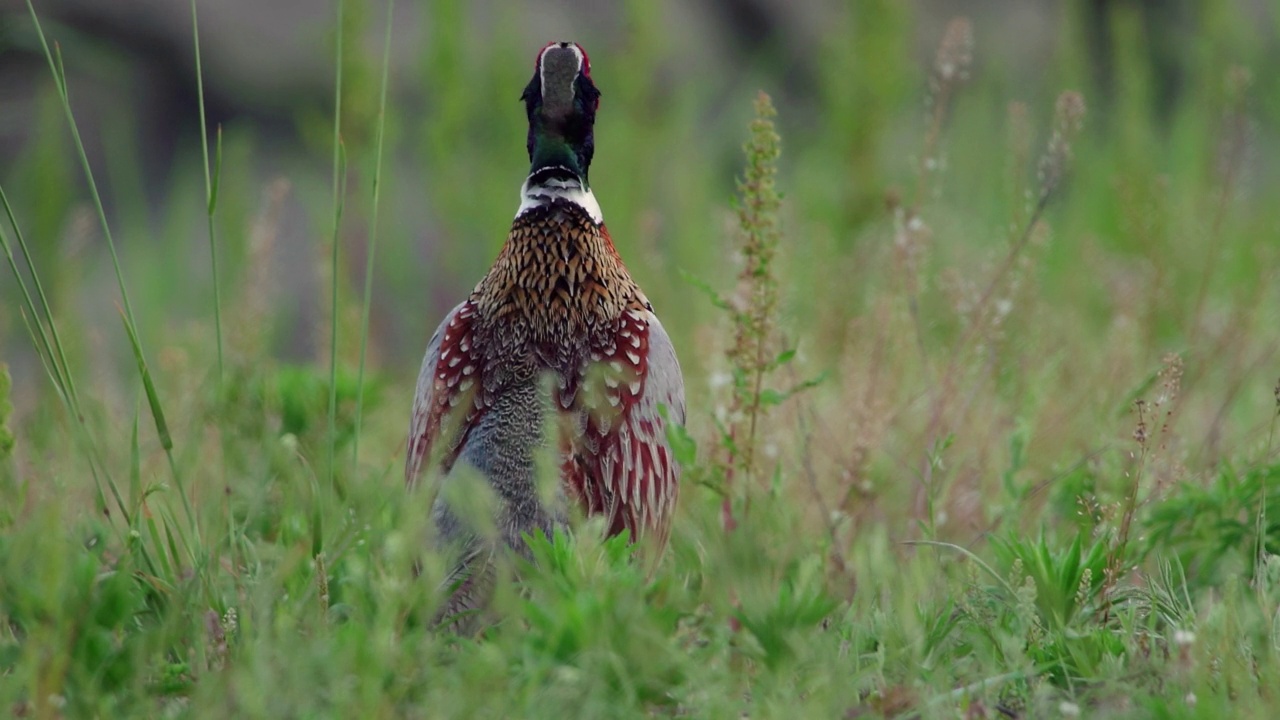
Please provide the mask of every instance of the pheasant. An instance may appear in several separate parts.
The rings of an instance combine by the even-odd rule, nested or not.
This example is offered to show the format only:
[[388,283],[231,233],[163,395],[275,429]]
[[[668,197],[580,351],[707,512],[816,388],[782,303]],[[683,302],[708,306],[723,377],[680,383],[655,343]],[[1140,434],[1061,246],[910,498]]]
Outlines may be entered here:
[[[442,490],[431,511],[438,539],[458,554],[446,583],[450,594],[436,622],[482,610],[493,585],[493,554],[503,546],[530,558],[524,535],[565,525],[572,505],[592,516],[602,516],[608,533],[651,538],[659,551],[665,546],[677,497],[679,470],[667,441],[666,425],[685,421],[683,378],[671,340],[613,245],[587,176],[594,151],[593,125],[601,96],[591,77],[589,57],[577,43],[553,42],[538,51],[534,75],[522,94],[528,120],[527,150],[531,164],[512,226],[493,266],[466,299],[448,313],[430,340],[418,379],[407,441],[406,482],[411,488],[430,467],[441,472]],[[492,490],[494,543],[449,503],[448,484],[460,482],[460,465],[480,475]],[[551,500],[539,496],[536,457],[549,448],[558,466],[558,482]]]

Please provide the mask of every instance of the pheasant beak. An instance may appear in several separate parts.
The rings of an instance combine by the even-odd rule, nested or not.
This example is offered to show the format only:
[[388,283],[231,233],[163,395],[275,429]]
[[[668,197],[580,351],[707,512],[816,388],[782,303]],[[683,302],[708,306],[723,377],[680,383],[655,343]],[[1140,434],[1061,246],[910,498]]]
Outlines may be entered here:
[[553,43],[543,50],[538,60],[539,80],[541,89],[542,103],[541,111],[545,119],[553,122],[566,120],[573,114],[578,74],[583,71],[584,55],[576,44],[565,42]]

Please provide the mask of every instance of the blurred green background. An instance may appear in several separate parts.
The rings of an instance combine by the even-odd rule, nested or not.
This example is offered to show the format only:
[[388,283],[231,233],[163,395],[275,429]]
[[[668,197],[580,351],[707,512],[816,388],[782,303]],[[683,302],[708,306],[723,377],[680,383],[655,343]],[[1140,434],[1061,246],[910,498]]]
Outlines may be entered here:
[[[603,97],[592,177],[614,238],[660,308],[682,309],[668,320],[681,338],[691,336],[705,304],[678,271],[715,279],[730,255],[724,223],[751,101],[757,88],[774,95],[785,145],[782,186],[788,194],[791,269],[806,279],[833,257],[863,257],[886,238],[885,196],[894,188],[911,187],[929,112],[924,106],[934,49],[956,5],[945,2],[710,0],[705,2],[533,3],[400,2],[396,7],[385,190],[374,294],[372,344],[377,371],[408,382],[436,319],[474,285],[503,240],[526,164],[519,96],[536,50],[549,38],[574,38],[588,49]],[[1091,2],[972,2],[962,9],[973,20],[976,50],[971,84],[959,97],[933,202],[967,230],[946,239],[944,253],[1000,243],[1008,204],[1006,105],[1022,100],[1041,135],[1061,88],[1082,89],[1090,105],[1082,154],[1098,182],[1084,182],[1061,231],[1123,255],[1162,252],[1194,265],[1212,203],[1183,202],[1215,171],[1231,65],[1254,68],[1245,124],[1249,143],[1238,183],[1242,202],[1266,207],[1280,182],[1277,142],[1280,112],[1278,15],[1265,0],[1205,3]],[[299,362],[324,356],[327,313],[324,278],[331,212],[330,157],[334,24],[331,7],[311,2],[224,0],[200,9],[210,128],[222,126],[224,147],[218,217],[220,257],[232,324],[238,296],[252,291],[269,355]],[[51,1],[35,3],[63,54],[73,103],[121,250],[146,342],[157,345],[210,320],[211,292],[189,7],[173,0]],[[0,177],[30,238],[58,312],[92,330],[81,350],[97,372],[128,377],[130,357],[116,321],[110,268],[52,83],[24,7],[11,0],[0,11]],[[343,134],[349,160],[347,213],[342,236],[344,286],[358,298],[366,249],[383,6],[355,0],[347,3]],[[28,411],[44,392],[7,272],[0,280],[0,341],[17,377],[16,404]],[[858,288],[824,278],[791,295],[789,309],[797,322],[821,321],[815,305],[838,301],[849,318],[863,306]],[[1042,278],[1105,316],[1097,291],[1073,272],[1083,247],[1075,241],[1053,247]],[[1103,178],[1142,173],[1163,178],[1172,201],[1134,228],[1124,205],[1155,200],[1124,197]],[[1245,211],[1232,219],[1259,242],[1275,240],[1276,226]],[[1231,282],[1252,282],[1241,252]],[[815,330],[842,334],[839,321]]]

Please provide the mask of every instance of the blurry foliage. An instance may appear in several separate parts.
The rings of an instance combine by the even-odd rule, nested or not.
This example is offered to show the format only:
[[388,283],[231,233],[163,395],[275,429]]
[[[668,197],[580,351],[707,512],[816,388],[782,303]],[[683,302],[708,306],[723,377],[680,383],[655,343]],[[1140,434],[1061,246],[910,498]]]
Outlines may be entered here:
[[1226,466],[1206,483],[1187,483],[1149,509],[1146,530],[1145,551],[1161,555],[1171,554],[1179,559],[1197,589],[1218,587],[1230,577],[1254,578],[1259,571],[1258,562],[1280,554],[1280,465],[1272,464],[1241,469]]
[[[68,535],[45,541],[21,533],[0,535],[0,617],[6,624],[0,635],[0,673],[9,676],[26,664],[38,671],[25,697],[9,697],[8,711],[20,716],[35,705],[34,694],[57,698],[69,714],[86,716],[138,711],[141,691],[150,675],[156,627],[148,592],[133,575],[128,563],[106,558],[98,538],[91,537],[87,548]],[[59,547],[56,563],[38,563],[49,549],[48,542]]]

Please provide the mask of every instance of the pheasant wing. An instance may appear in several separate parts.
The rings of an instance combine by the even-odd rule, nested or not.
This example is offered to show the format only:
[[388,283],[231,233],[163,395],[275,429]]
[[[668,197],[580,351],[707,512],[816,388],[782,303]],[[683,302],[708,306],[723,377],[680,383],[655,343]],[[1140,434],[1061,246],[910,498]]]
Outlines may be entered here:
[[[413,485],[425,469],[442,434],[451,437],[441,456],[441,465],[447,471],[455,458],[468,430],[472,425],[479,410],[476,401],[477,378],[480,366],[476,356],[477,351],[472,336],[472,323],[476,308],[467,300],[448,313],[431,338],[419,374],[407,440],[405,475],[407,484]],[[448,419],[456,419],[461,425],[444,428]],[[452,413],[458,407],[465,408],[461,413]]]
[[679,470],[666,437],[666,423],[685,423],[684,385],[672,342],[655,315],[647,307],[624,312],[613,345],[593,354],[594,364],[585,375],[578,400],[586,418],[577,450],[568,460],[565,473],[571,487],[579,493],[589,514],[605,514],[611,535],[628,529],[634,539],[642,533],[653,533],[660,547],[666,542],[678,492]]

